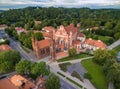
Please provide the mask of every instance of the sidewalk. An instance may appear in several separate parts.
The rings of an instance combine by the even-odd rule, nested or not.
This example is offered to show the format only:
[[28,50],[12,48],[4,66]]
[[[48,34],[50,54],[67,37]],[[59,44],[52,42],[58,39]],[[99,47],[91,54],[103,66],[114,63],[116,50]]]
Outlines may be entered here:
[[78,59],[72,60],[61,62],[56,62],[59,64],[70,62],[71,63],[77,63],[82,61],[83,60],[90,59],[94,57],[92,55],[91,57],[87,57]]

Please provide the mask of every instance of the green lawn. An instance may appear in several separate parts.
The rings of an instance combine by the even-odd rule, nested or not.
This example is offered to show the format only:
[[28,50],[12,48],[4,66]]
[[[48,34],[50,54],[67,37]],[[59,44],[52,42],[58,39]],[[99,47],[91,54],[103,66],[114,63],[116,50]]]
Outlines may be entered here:
[[120,50],[120,45],[116,47],[113,49],[118,53]]
[[85,68],[91,76],[92,77],[91,81],[97,89],[107,89],[107,84],[104,73],[103,74],[102,67],[98,65],[91,61],[93,60],[89,59],[87,60],[85,60],[81,62],[81,63]]
[[21,47],[25,52],[30,53],[30,51],[25,47],[21,45]]
[[86,54],[78,54],[73,57],[67,57],[57,60],[58,62],[62,62],[66,61],[73,60],[86,57],[90,57],[92,55]]

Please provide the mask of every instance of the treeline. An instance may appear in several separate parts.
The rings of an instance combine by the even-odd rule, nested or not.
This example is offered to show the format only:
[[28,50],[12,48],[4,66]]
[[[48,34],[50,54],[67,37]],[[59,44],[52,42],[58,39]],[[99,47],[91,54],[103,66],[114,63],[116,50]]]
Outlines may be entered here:
[[120,21],[120,16],[119,18],[120,12],[120,10],[116,9],[104,9],[96,10],[98,9],[81,8],[57,8],[51,7],[47,8],[37,7],[26,7],[28,8],[20,9],[15,9],[6,11],[0,14],[0,24],[5,23],[9,25],[11,24],[15,24],[16,26],[20,26],[24,27],[25,24],[28,23],[30,24],[31,21],[38,20],[42,21],[41,27],[42,26],[50,25],[55,27],[61,25],[61,24],[66,25],[67,25],[72,22],[72,23],[76,23],[74,24],[81,22],[83,28],[94,26],[105,26],[103,25],[108,24],[109,26],[110,22],[112,25],[110,29],[114,28]]
[[[56,28],[57,28],[57,26],[61,25],[61,24],[65,26],[69,25],[71,23],[75,23],[73,24],[77,25],[77,23],[81,23],[81,29],[85,31],[84,32],[86,35],[90,34],[94,34],[96,35],[112,37],[112,38],[107,40],[107,41],[102,40],[99,36],[95,37],[93,37],[89,36],[92,38],[99,39],[105,42],[106,43],[108,43],[108,45],[112,43],[116,40],[120,39],[120,10],[118,9],[98,9],[80,8],[57,8],[51,7],[47,8],[37,7],[26,7],[28,8],[20,9],[14,9],[6,11],[2,13],[0,13],[0,24],[6,24],[10,26],[12,23],[12,25],[25,28],[27,30],[41,30],[43,27],[48,26],[52,26]],[[99,29],[95,31],[91,32],[86,31],[83,29],[90,28],[92,27],[99,27]],[[40,22],[36,24],[35,21],[39,21]]]
[[115,88],[116,89],[120,89],[120,64],[116,61],[117,57],[117,55],[116,51],[112,50],[103,50],[99,49],[94,52],[94,56],[93,61],[98,64],[102,66],[103,67],[103,71],[106,77],[107,82],[109,83],[113,83]]

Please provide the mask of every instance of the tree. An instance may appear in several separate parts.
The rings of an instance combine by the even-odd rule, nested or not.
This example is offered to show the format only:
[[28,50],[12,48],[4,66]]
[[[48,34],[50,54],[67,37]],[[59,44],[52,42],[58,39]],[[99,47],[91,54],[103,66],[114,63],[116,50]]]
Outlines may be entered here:
[[119,31],[120,33],[120,22],[118,22],[114,29],[115,29],[116,33],[117,32]]
[[31,69],[31,62],[26,60],[24,60],[20,61],[15,67],[15,71],[16,69],[17,73],[22,74],[29,74]]
[[111,22],[106,22],[105,27],[105,29],[109,30],[110,29],[114,26],[113,25]]
[[33,75],[33,77],[37,77],[41,75],[48,75],[49,73],[49,69],[47,67],[45,62],[39,62],[41,63],[37,63],[33,64],[32,68],[31,69],[31,75]]
[[32,43],[31,39],[33,32],[29,31],[28,33],[24,33],[24,32],[19,35],[19,40],[21,43],[21,44],[30,49],[32,49]]
[[60,89],[60,81],[59,77],[53,74],[51,74],[47,80],[46,85],[47,89]]
[[77,55],[75,54],[77,53],[75,48],[71,48],[69,51],[69,56],[73,57],[73,56]]
[[11,62],[6,61],[0,64],[0,75],[2,73],[6,73],[10,72],[13,67],[13,64],[12,66]]
[[117,55],[117,53],[113,50],[109,50],[103,49],[105,50],[99,49],[95,51],[94,52],[94,56],[93,61],[94,61],[99,64],[101,65],[105,65],[103,64],[107,61],[106,60],[112,59],[116,59]]
[[115,85],[116,89],[120,89],[120,64],[116,62],[118,61],[111,59],[109,60],[107,60],[104,65],[103,68],[103,70],[105,74],[106,78],[108,82],[111,82]]
[[6,73],[11,71],[14,70],[15,66],[20,60],[21,58],[19,52],[12,50],[8,51],[0,52],[0,73]]
[[41,32],[37,32],[33,34],[34,39],[38,41],[45,39],[44,38],[42,33]]
[[120,39],[120,32],[116,33],[115,34],[114,36],[116,40]]

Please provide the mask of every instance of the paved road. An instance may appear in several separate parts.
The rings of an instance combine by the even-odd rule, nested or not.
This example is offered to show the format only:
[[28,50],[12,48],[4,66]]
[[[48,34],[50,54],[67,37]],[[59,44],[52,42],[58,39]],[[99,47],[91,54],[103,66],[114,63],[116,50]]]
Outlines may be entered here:
[[62,89],[77,89],[75,88],[68,83],[67,84],[65,80],[64,82],[64,80],[60,78],[61,88]]
[[[36,58],[35,57],[32,53],[28,54],[22,50],[19,43],[14,41],[14,40],[10,38],[9,41],[10,39],[10,46],[14,49],[20,52],[21,56],[24,58],[30,60],[28,61],[36,62],[45,61],[49,61],[48,57],[41,60],[40,60]],[[75,88],[70,84],[66,82],[66,81],[61,78],[60,77],[61,89],[77,89]],[[33,55],[33,56],[32,57],[32,55]],[[54,72],[54,71],[53,70],[53,72]]]
[[10,72],[12,73],[2,74],[0,75],[0,79],[3,78],[9,77],[14,75],[18,73],[16,72]]
[[86,72],[86,71],[80,63],[80,62],[76,63],[73,64],[68,67],[68,71],[69,73],[73,73],[73,71],[75,71],[79,74],[82,79],[84,79],[84,75]]
[[13,39],[9,38],[10,42],[10,46],[14,49],[20,52],[20,53],[22,57],[22,58],[27,59],[33,62],[36,62],[38,60],[34,60],[37,58],[33,58],[28,55],[30,54],[28,54],[21,49],[23,48],[21,48],[19,43],[14,41]]
[[118,40],[106,48],[109,49],[110,49],[110,50],[118,46],[119,44],[120,46],[120,39]]

